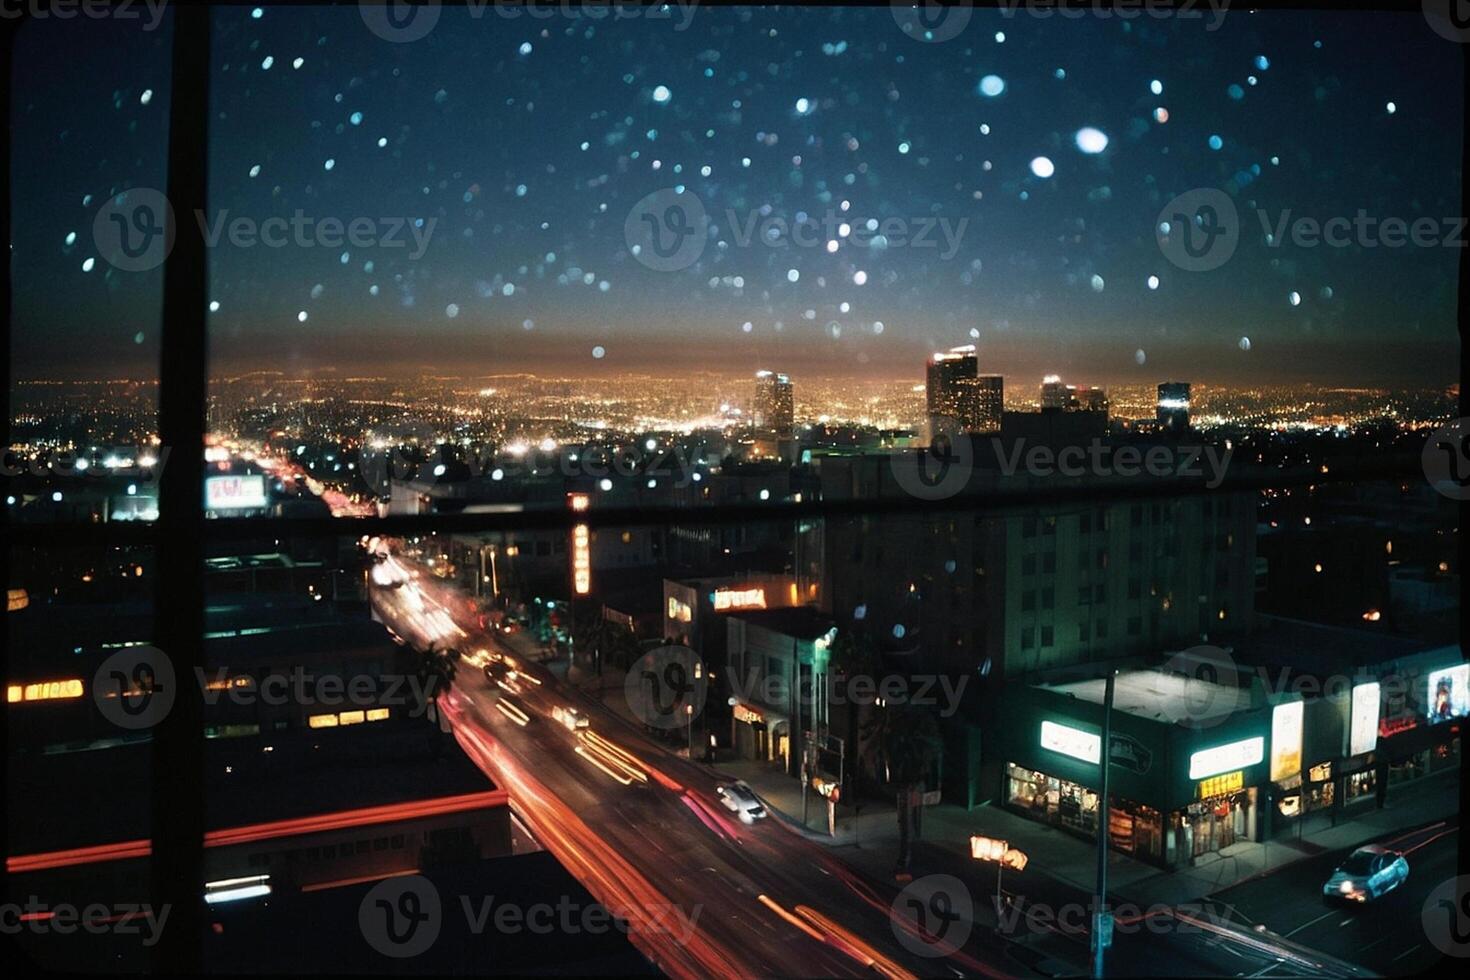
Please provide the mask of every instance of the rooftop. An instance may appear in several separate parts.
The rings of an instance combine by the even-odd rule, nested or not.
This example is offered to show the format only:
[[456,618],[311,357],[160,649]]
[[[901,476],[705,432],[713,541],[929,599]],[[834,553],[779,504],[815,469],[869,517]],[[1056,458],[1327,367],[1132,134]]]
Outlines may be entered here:
[[[1131,670],[1118,674],[1115,681],[1114,708],[1128,714],[1170,724],[1189,724],[1206,725],[1251,707],[1251,691],[1249,687],[1240,688],[1159,670]],[[1041,687],[1100,705],[1104,702],[1105,678],[1095,678]]]

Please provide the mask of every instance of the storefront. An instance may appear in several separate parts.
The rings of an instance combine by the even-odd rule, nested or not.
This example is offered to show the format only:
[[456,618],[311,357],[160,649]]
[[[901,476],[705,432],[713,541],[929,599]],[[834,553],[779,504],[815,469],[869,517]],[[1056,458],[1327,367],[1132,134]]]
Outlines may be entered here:
[[[1264,707],[1237,709],[1208,726],[1195,727],[1158,712],[1158,701],[1139,696],[1116,700],[1112,716],[1107,827],[1110,845],[1119,852],[1168,868],[1198,863],[1242,840],[1260,840],[1265,826],[1261,816],[1269,785],[1266,752],[1269,715]],[[1014,812],[1086,838],[1095,838],[1102,812],[1099,790],[1102,750],[1102,704],[1089,701],[1090,689],[1082,685],[1027,688],[1002,701],[1003,728],[1008,734],[1001,799]],[[1155,682],[1146,677],[1132,680],[1141,696]],[[1300,750],[1298,746],[1296,780],[1300,787]]]
[[751,705],[738,701],[732,707],[732,727],[731,738],[737,758],[780,763],[783,768],[789,768],[790,748],[790,723],[788,718],[762,705]]

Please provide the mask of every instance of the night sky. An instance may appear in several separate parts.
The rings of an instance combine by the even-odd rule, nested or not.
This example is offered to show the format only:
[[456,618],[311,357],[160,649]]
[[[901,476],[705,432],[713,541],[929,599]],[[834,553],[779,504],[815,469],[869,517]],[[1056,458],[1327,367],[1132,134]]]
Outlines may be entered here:
[[[1176,376],[1203,382],[1451,383],[1457,374],[1456,248],[1268,247],[1255,209],[1325,219],[1338,215],[1440,219],[1460,213],[1461,51],[1414,14],[1230,11],[1215,31],[1203,20],[1042,19],[977,9],[958,38],[929,44],[905,35],[890,8],[674,10],[666,19],[527,18],[448,8],[423,40],[392,44],[372,34],[355,5],[327,9],[226,7],[215,10],[213,129],[207,153],[213,208],[237,216],[434,221],[423,255],[403,230],[404,247],[215,247],[211,252],[211,345],[218,373],[273,367],[296,373],[585,372],[772,368],[802,374],[921,377],[927,351],[975,342],[983,367],[1028,385],[1050,370],[1080,382],[1148,382]],[[16,376],[153,377],[156,367],[161,272],[114,269],[93,240],[93,218],[109,197],[134,187],[165,187],[169,26],[74,21],[27,25],[13,66]],[[1242,215],[1240,245],[1222,268],[1192,274],[1170,264],[1155,241],[1155,219],[1169,198],[1197,187],[1225,188]],[[655,271],[631,254],[624,223],[640,198],[677,185],[698,196],[713,226],[698,262],[675,272]],[[737,240],[753,210],[779,215],[963,227],[955,251],[936,228],[933,248],[853,242],[777,248]],[[179,214],[180,234],[198,233],[193,215]]]

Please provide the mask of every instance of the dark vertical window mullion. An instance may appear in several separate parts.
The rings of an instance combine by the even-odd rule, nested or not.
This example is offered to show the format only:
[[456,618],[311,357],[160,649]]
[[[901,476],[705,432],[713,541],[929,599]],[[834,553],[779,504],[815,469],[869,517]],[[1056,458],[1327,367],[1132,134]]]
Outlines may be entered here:
[[160,476],[155,637],[172,665],[177,688],[169,714],[153,728],[152,777],[152,901],[171,910],[169,925],[155,948],[155,972],[202,973],[202,863],[205,820],[202,707],[194,667],[203,665],[204,602],[203,493],[207,376],[206,307],[208,274],[203,237],[193,232],[193,215],[205,209],[207,186],[210,19],[206,5],[175,6],[168,161],[168,195],[176,216],[178,235],[165,267],[159,396],[159,428],[162,445],[172,451]]

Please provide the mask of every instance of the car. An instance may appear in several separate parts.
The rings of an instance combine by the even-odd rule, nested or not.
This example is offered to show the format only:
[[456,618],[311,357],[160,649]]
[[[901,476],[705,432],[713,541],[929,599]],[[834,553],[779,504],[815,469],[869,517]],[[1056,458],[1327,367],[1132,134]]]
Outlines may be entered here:
[[716,792],[724,806],[738,815],[742,822],[749,823],[767,816],[766,809],[751,788],[741,780],[733,783],[718,786]]
[[557,705],[553,707],[553,719],[569,730],[575,732],[589,727],[589,721],[588,717],[579,713],[576,708]]
[[1402,854],[1377,845],[1367,845],[1354,851],[1336,868],[1323,887],[1323,901],[1365,903],[1375,900],[1403,883],[1409,875],[1408,863]]

